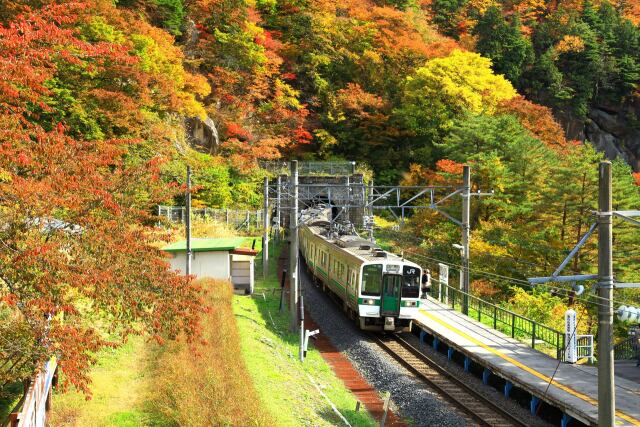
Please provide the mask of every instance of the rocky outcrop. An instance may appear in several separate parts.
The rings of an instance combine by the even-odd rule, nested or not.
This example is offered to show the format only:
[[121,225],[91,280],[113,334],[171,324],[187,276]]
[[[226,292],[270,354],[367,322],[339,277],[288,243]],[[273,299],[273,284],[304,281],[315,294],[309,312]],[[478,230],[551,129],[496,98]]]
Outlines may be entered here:
[[207,116],[204,121],[198,118],[191,118],[187,119],[185,125],[189,141],[194,148],[211,154],[216,153],[220,144],[219,135],[215,123],[211,118]]
[[640,115],[640,111],[630,107],[624,108],[624,107],[616,111],[611,109],[593,108],[589,111],[585,129],[586,139],[593,143],[598,150],[603,151],[608,158],[613,159],[617,157],[623,158],[636,171],[640,171],[640,128],[637,123],[634,123]]
[[586,119],[581,120],[564,113],[559,113],[558,118],[563,125],[568,139],[576,139],[592,143],[597,150],[603,152],[608,159],[622,158],[636,171],[640,171],[640,105],[623,105],[619,106],[599,105],[591,108]]

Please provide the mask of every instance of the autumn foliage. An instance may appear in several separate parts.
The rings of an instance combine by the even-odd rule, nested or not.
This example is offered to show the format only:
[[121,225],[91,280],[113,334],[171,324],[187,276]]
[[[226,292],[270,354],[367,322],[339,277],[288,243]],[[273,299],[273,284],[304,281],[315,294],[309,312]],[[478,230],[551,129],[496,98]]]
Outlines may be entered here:
[[[138,24],[139,38],[123,34],[110,40],[81,33],[95,22],[94,14],[110,3],[67,2],[17,14],[6,26],[0,27],[0,140],[0,211],[2,215],[0,259],[0,313],[12,321],[14,335],[26,345],[17,348],[3,340],[0,344],[0,355],[15,365],[0,375],[0,386],[29,374],[47,357],[57,355],[68,380],[86,391],[87,369],[98,349],[118,344],[131,333],[147,333],[156,338],[197,335],[201,302],[198,286],[169,271],[162,254],[150,244],[154,238],[149,227],[154,222],[150,207],[167,196],[168,189],[159,179],[159,169],[171,147],[147,130],[161,123],[164,114],[185,111],[196,113],[200,108],[187,81],[154,74],[158,61],[147,63],[145,57],[163,37],[154,37],[152,29]],[[152,142],[157,148],[152,154],[145,149]],[[119,18],[112,5],[107,16]],[[135,42],[143,39],[145,48]],[[179,61],[172,66],[182,69]]]

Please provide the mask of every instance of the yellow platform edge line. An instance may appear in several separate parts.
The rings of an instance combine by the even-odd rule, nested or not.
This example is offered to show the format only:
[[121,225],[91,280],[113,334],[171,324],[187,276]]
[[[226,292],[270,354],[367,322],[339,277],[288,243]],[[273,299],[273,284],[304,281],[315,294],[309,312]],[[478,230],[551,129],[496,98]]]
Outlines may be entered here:
[[[421,308],[419,311],[434,321],[462,337],[485,349],[538,378],[550,383],[558,388],[595,406],[599,403],[597,400],[589,396],[579,392],[529,367],[497,350],[453,326],[448,324],[425,310]],[[637,419],[621,411],[617,410],[615,415],[637,426],[640,426],[640,420]]]

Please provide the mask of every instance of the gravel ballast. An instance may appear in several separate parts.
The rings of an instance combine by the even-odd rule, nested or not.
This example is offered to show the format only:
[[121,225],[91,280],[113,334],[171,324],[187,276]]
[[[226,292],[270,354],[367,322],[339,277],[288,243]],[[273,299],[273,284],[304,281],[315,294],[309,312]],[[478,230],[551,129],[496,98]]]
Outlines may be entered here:
[[301,270],[305,307],[320,328],[320,332],[329,338],[333,345],[340,351],[344,353],[364,378],[380,392],[387,391],[391,392],[391,406],[395,413],[407,420],[411,425],[422,426],[434,425],[443,426],[470,426],[475,424],[463,413],[443,399],[409,371],[398,363],[355,327],[335,302],[313,285],[307,273]]

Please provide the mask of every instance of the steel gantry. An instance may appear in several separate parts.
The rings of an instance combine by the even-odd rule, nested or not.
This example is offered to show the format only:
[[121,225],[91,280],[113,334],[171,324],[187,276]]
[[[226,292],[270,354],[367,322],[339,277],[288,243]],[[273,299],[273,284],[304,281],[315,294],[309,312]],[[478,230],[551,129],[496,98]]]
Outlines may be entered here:
[[[373,214],[375,210],[387,210],[403,224],[408,210],[428,209],[437,212],[456,224],[461,228],[461,245],[454,245],[461,250],[461,287],[465,295],[469,294],[470,288],[469,281],[470,205],[471,197],[490,195],[494,193],[471,192],[470,166],[463,166],[463,186],[377,186],[372,183],[354,182],[346,175],[342,184],[299,183],[297,162],[293,160],[289,177],[280,174],[275,181],[265,180],[265,211],[271,206],[275,206],[272,224],[276,237],[280,235],[280,231],[284,224],[284,212],[289,211],[289,223],[290,235],[296,234],[297,228],[305,222],[301,219],[301,210],[323,204],[334,212],[331,225],[350,223],[350,212],[357,209],[362,215],[361,227],[369,232],[369,236],[373,241]],[[290,296],[290,302],[298,302],[298,295],[297,261],[290,260],[289,269],[290,290],[296,294]],[[443,203],[459,195],[462,201],[462,210],[460,220],[444,210]],[[290,238],[291,243],[290,256],[297,258],[297,240],[295,236]],[[466,296],[463,302],[463,312],[468,314],[468,300]],[[292,316],[296,316],[295,305],[291,309]],[[265,230],[265,240],[268,239],[268,230]]]

